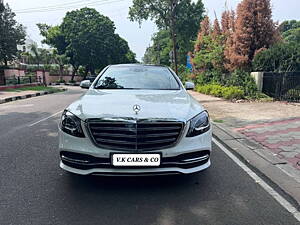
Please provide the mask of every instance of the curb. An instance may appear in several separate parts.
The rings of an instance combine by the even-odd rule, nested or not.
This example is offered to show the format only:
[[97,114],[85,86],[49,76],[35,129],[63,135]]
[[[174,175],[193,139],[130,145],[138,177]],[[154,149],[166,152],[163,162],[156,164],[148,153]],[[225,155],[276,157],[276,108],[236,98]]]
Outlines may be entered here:
[[[46,91],[43,91],[39,92],[32,94],[23,95],[11,97],[6,98],[2,99],[0,99],[0,104],[2,104],[14,101],[21,100],[29,98],[41,96],[51,94],[57,93],[59,92]],[[65,89],[61,89],[62,91],[66,91],[67,89],[63,88]]]
[[261,146],[247,139],[241,135],[233,133],[223,126],[219,124],[213,123],[213,137],[215,138],[241,160],[249,167],[256,172],[260,176],[268,183],[280,193],[292,204],[300,211],[300,183],[293,177],[288,174],[280,167],[286,165],[285,161],[278,158],[262,148]]

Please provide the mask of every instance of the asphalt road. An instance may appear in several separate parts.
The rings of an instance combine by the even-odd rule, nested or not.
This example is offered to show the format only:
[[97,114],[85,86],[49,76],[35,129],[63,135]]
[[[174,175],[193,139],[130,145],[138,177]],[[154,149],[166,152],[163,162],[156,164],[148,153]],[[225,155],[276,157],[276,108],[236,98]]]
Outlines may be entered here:
[[67,225],[111,224],[118,225],[173,225],[177,224],[206,225],[260,225],[264,224],[277,225],[290,225],[299,224],[296,219],[256,183],[215,145],[212,157],[212,167],[206,171],[196,175],[189,176],[128,178],[106,177],[85,177],[69,174],[61,170],[58,166],[59,159],[57,149],[58,144],[57,127],[60,111],[83,93],[80,89],[67,92],[34,98],[0,105],[0,225],[58,225],[62,224]]

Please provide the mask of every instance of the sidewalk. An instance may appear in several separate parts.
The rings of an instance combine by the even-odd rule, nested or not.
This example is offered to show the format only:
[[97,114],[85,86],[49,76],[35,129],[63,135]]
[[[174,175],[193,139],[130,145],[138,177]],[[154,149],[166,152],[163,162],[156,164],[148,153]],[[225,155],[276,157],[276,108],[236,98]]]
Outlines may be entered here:
[[253,166],[269,178],[297,201],[299,207],[300,205],[300,105],[280,102],[271,102],[265,103],[253,102],[235,103],[218,98],[191,91],[190,94],[202,104],[209,112],[211,117],[214,122],[214,136],[238,154]]

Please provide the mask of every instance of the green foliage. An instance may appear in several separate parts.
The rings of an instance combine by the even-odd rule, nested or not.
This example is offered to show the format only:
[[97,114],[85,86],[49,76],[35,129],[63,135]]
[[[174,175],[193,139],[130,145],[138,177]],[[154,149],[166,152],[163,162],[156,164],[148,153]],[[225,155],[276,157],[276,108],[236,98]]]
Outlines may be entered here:
[[224,50],[225,46],[222,43],[223,36],[219,36],[217,39],[213,39],[212,36],[208,35],[210,36],[205,36],[202,38],[199,51],[195,52],[194,62],[196,66],[196,69],[201,70],[217,70],[224,71],[225,69],[223,65],[224,63]]
[[152,38],[153,45],[147,48],[145,54],[143,58],[143,62],[146,64],[166,65],[170,66],[170,60],[169,53],[172,49],[172,43],[169,36],[170,35],[168,30],[160,30],[160,31],[154,34]]
[[214,83],[225,84],[224,78],[225,74],[221,71],[220,70],[212,69],[213,70],[209,70],[198,73],[196,77],[195,82],[197,84],[203,85],[205,84]]
[[201,85],[203,85],[208,84],[212,82],[213,78],[210,72],[204,71],[205,72],[198,73],[196,76],[195,83]]
[[289,43],[284,43],[284,42],[274,46],[267,50],[258,53],[254,59],[253,64],[253,69],[256,71],[271,72],[269,71],[276,72],[287,72],[300,71],[300,43],[297,43],[299,44],[293,42]]
[[[193,50],[193,44],[192,40],[196,38],[199,27],[199,24],[203,17],[205,11],[204,6],[201,0],[194,2],[190,0],[186,0],[176,1],[174,6],[172,5],[172,1],[166,0],[134,0],[129,12],[129,18],[133,21],[137,21],[141,24],[143,20],[151,19],[155,22],[160,31],[158,33],[162,32],[164,38],[157,41],[153,41],[153,46],[146,50],[143,62],[148,63],[170,65],[169,58],[170,60],[169,54],[174,45],[171,37],[171,33],[175,33],[177,37],[178,60],[179,64],[186,64],[186,56],[188,52]],[[155,36],[159,36],[162,34],[158,34]]]
[[56,83],[66,83],[66,81],[62,79],[59,79],[54,82]]
[[290,96],[291,100],[298,100],[300,97],[300,86],[298,86],[292,89],[288,90],[287,95]]
[[1,4],[2,9],[0,12],[0,62],[4,62],[5,65],[7,65],[9,61],[13,60],[18,56],[18,52],[17,45],[21,45],[24,44],[25,36],[26,35],[25,30],[23,26],[17,23],[15,19],[15,13],[13,13],[9,7],[8,3],[5,6]]
[[64,34],[63,34],[60,26],[54,26],[52,27],[46,24],[42,24],[41,23],[37,24],[38,27],[42,36],[46,38],[41,42],[47,44],[52,47],[57,49],[59,55],[60,54],[64,54],[68,45],[66,42]]
[[115,33],[115,25],[109,18],[102,15],[94,9],[88,8],[82,8],[82,9],[71,11],[66,14],[61,25],[52,27],[45,24],[38,24],[41,35],[45,38],[43,42],[57,49],[57,55],[65,55],[68,59],[69,62],[73,67],[76,72],[81,64],[85,68],[85,76],[89,71],[94,75],[96,69],[102,69],[109,64],[126,63],[136,62],[134,53],[129,49],[128,44],[125,40]]
[[82,66],[81,65],[78,69],[78,74],[81,76],[85,76],[86,72],[84,67]]
[[63,91],[62,89],[50,87],[40,86],[33,86],[31,87],[24,87],[16,88],[6,89],[4,90],[10,92],[14,92],[31,91],[47,91],[51,93],[54,93]]
[[178,67],[178,75],[180,79],[183,83],[189,80],[189,76],[191,73],[187,67],[186,69],[186,66],[182,64],[181,63]]
[[73,84],[77,82],[75,80],[71,80],[70,79],[69,83]]
[[290,21],[284,21],[279,27],[279,29],[282,34],[284,41],[275,45],[268,49],[257,54],[254,59],[253,64],[253,68],[255,71],[272,72],[292,72],[300,70],[300,21],[292,20]]
[[244,91],[245,95],[251,97],[255,97],[258,90],[256,84],[254,80],[250,75],[250,73],[242,70],[235,70],[227,81],[226,85],[231,86],[235,86],[239,87]]
[[206,85],[198,85],[196,86],[196,90],[201,93],[211,95],[218,97],[222,97],[229,100],[236,99],[241,99],[245,97],[244,92],[244,91],[237,87],[231,86],[228,87],[219,85],[220,84],[208,84]]
[[[231,96],[235,96],[235,90],[238,89],[243,91],[243,96],[246,96],[250,98],[257,98],[257,87],[254,80],[250,75],[250,73],[242,70],[237,70],[232,73],[229,77],[224,74],[220,71],[216,70],[212,70],[210,71],[205,71],[201,73],[197,74],[196,81],[197,86],[205,87],[206,92],[200,89],[202,93],[210,94],[218,97],[231,98]],[[211,88],[215,89],[212,92]]]
[[294,42],[296,44],[300,44],[300,27],[293,29],[287,31],[283,33],[283,38],[284,36],[285,41],[290,42]]
[[279,30],[282,34],[290,30],[297,29],[295,28],[300,28],[300,21],[292,20],[288,21],[285,21],[280,24],[279,29]]

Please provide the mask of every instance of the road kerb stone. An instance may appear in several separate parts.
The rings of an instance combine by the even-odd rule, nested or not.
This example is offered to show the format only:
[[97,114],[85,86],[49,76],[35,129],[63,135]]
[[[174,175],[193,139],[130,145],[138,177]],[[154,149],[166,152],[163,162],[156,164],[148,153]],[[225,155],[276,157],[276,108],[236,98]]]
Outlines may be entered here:
[[[8,102],[24,99],[40,96],[49,94],[53,94],[53,92],[49,91],[50,92],[46,91],[41,91],[43,92],[38,92],[33,94],[29,94],[21,96],[8,97],[6,98],[0,99],[0,104],[8,103]],[[68,90],[65,88],[60,89],[63,91],[64,91]]]

